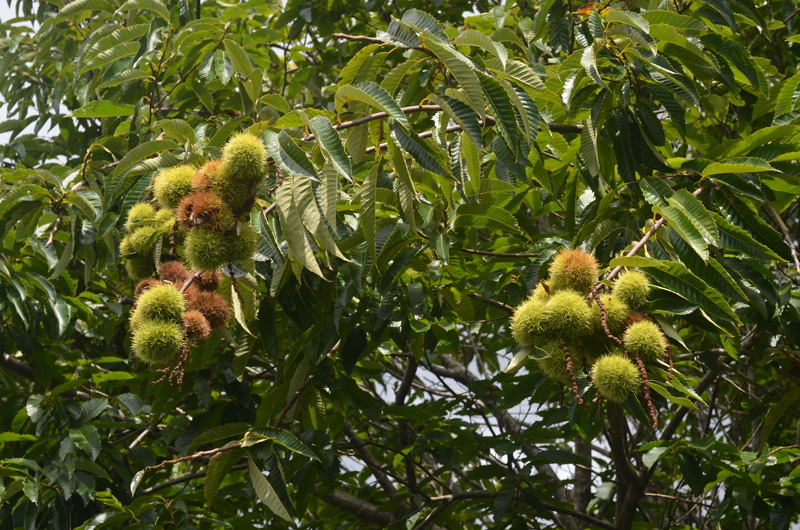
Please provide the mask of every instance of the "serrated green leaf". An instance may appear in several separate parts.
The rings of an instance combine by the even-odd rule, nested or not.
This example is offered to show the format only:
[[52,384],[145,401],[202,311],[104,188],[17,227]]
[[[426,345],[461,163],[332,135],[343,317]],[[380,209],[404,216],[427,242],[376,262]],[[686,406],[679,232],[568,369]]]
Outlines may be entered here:
[[235,423],[226,423],[212,428],[205,431],[196,437],[192,442],[188,450],[190,452],[192,452],[202,445],[224,439],[238,436],[248,431],[250,425],[243,422],[237,422]]
[[299,178],[289,174],[285,179],[284,184],[277,189],[275,197],[283,235],[288,245],[289,256],[303,264],[307,269],[321,277],[324,277],[315,257],[307,238],[306,232],[299,213],[293,199],[293,191],[294,179]]
[[800,99],[800,73],[797,73],[783,83],[776,99],[775,114],[776,119],[781,116],[791,111],[796,110],[797,104]]
[[634,27],[628,26],[612,26],[607,29],[606,34],[609,36],[614,36],[623,37],[645,48],[649,49],[651,53],[655,55],[657,52],[657,48],[656,41],[648,34]]
[[652,448],[643,455],[642,460],[645,465],[648,469],[652,468],[655,463],[660,459],[662,455],[669,451],[670,447],[661,446]]
[[115,7],[112,3],[104,0],[77,0],[67,3],[63,8],[59,9],[56,18],[56,22],[80,12],[89,10],[94,11],[102,11],[113,12]]
[[479,80],[474,63],[468,58],[448,45],[441,44],[433,40],[427,40],[426,45],[444,64],[447,69],[453,76],[466,97],[468,104],[483,120],[485,116],[482,84]]
[[92,461],[96,460],[100,453],[101,449],[101,440],[97,428],[91,425],[84,425],[79,428],[70,430],[68,435],[77,448],[82,450],[91,456]]
[[693,34],[705,32],[708,28],[701,21],[689,16],[676,13],[674,11],[654,10],[648,10],[641,13],[642,18],[646,20],[649,24],[663,24],[677,29],[683,32]]
[[248,456],[248,467],[253,488],[261,502],[265,505],[274,513],[285,520],[291,522],[291,517],[285,506],[283,505],[270,483],[258,468],[252,458]]
[[315,135],[326,156],[333,164],[342,176],[352,181],[352,170],[350,162],[338,133],[333,127],[329,119],[324,116],[316,116],[309,120],[309,124]]
[[418,162],[420,166],[427,170],[445,177],[451,177],[434,155],[434,150],[423,141],[413,130],[409,129],[408,133],[398,126],[394,125],[391,130],[396,142]]
[[360,204],[359,208],[361,216],[360,225],[361,230],[364,235],[369,250],[374,260],[376,257],[376,215],[375,211],[376,203],[376,194],[377,182],[380,164],[376,164],[368,173],[364,180],[359,194],[360,200]]
[[388,92],[373,82],[363,82],[356,86],[348,85],[340,86],[336,93],[335,97],[337,110],[349,101],[357,101],[368,104],[380,111],[384,112],[396,120],[399,124],[405,128],[409,127],[407,119],[401,108]]
[[772,251],[770,248],[756,240],[747,230],[732,224],[726,219],[718,214],[711,212],[712,217],[721,234],[721,246],[726,249],[741,252],[749,256],[761,259],[765,257],[770,257],[774,259],[783,259],[779,255]]
[[265,131],[264,135],[266,140],[265,144],[268,150],[270,156],[284,171],[292,173],[299,176],[317,180],[316,170],[313,165],[308,159],[306,154],[294,141],[286,132],[282,130],[277,134],[272,131]]
[[780,172],[764,160],[752,157],[742,157],[740,158],[730,158],[722,162],[716,162],[709,165],[702,171],[702,176],[706,177],[718,174],[727,173],[742,173],[747,172],[752,173],[770,171]]
[[248,78],[253,77],[253,67],[249,56],[245,50],[235,41],[226,38],[223,42],[224,47],[235,71],[241,75]]
[[508,60],[508,52],[505,47],[501,43],[492,41],[488,36],[474,29],[465,29],[453,41],[454,44],[471,46],[480,48],[496,57],[502,64],[504,68]]
[[424,61],[421,59],[410,59],[400,64],[384,75],[383,79],[380,84],[381,87],[389,93],[393,95],[396,93],[404,78],[408,75],[410,70],[415,66],[420,64]]
[[138,52],[140,45],[138,42],[124,42],[101,52],[96,55],[82,67],[80,73],[85,73],[91,70],[101,68],[115,62],[119,61],[124,58],[134,55]]
[[673,395],[667,388],[656,382],[650,381],[649,384],[650,388],[666,399],[676,404],[693,410],[698,411],[699,409],[692,401],[687,398]]
[[548,90],[539,75],[528,65],[516,60],[512,59],[503,64],[498,60],[490,60],[486,62],[486,68],[496,75],[497,77],[507,79],[535,92],[547,92]]
[[606,21],[616,23],[628,25],[648,34],[650,29],[649,22],[643,16],[633,12],[615,9],[609,9],[605,14]]
[[405,159],[401,151],[393,139],[389,140],[388,145],[389,157],[393,168],[398,178],[398,196],[401,209],[404,218],[414,231],[416,224],[414,203],[416,198],[416,190]]
[[238,290],[235,286],[235,280],[231,280],[231,291],[230,293],[235,319],[250,336],[255,336],[249,329],[244,312],[243,303]]
[[755,236],[757,240],[764,243],[784,260],[788,261],[791,260],[791,251],[781,235],[760,217],[754,208],[747,202],[743,200],[737,195],[726,193],[727,197],[727,203],[719,206],[729,215],[729,220],[733,216],[739,217],[734,222]]
[[709,245],[720,246],[719,235],[713,218],[710,213],[698,199],[692,194],[685,190],[678,190],[668,198],[669,204],[684,211],[700,233],[704,241]]
[[320,461],[319,457],[309,448],[290,432],[283,429],[269,427],[265,427],[249,431],[247,438],[253,440],[257,443],[261,441],[270,441],[293,452],[314,460]]
[[586,72],[598,86],[608,90],[608,87],[601,77],[597,65],[597,52],[600,44],[595,43],[585,49],[581,57],[581,61],[580,62]]
[[100,398],[95,398],[81,404],[80,409],[80,413],[78,421],[85,423],[91,421],[102,413],[108,406],[108,399],[104,397]]
[[243,455],[244,451],[240,449],[234,449],[214,455],[210,458],[207,466],[203,489],[204,499],[207,506],[212,506],[214,496],[226,475],[227,475],[232,467]]
[[14,442],[21,441],[35,441],[39,438],[33,435],[27,434],[20,434],[12,432],[2,432],[0,435],[0,443]]
[[591,176],[597,176],[600,171],[600,166],[597,142],[597,134],[590,116],[587,118],[581,131],[581,155],[588,171]]
[[291,109],[291,108],[285,98],[284,98],[279,94],[266,94],[260,97],[259,101],[283,113],[288,113]]
[[496,229],[509,233],[515,234],[519,233],[519,228],[516,220],[512,215],[502,208],[481,203],[465,203],[458,208],[454,222],[454,227],[470,227]]
[[152,140],[138,145],[126,153],[118,162],[113,172],[108,179],[105,191],[107,201],[109,197],[114,197],[116,194],[120,185],[120,178],[135,166],[141,163],[146,159],[161,152],[179,147],[173,140]]
[[[296,179],[293,183],[293,199],[298,211],[303,212],[302,220],[307,229],[317,240],[326,251],[345,261],[350,261],[341,252],[338,248],[332,236],[333,228],[322,215],[321,208],[314,196],[314,192],[312,188],[312,182],[307,179]],[[335,224],[335,212],[333,220]]]
[[157,15],[167,21],[170,21],[170,14],[168,8],[159,0],[128,0],[123,5],[118,8],[117,12],[126,12],[134,9],[139,10],[148,11]]
[[88,198],[81,194],[77,194],[77,193],[66,198],[66,201],[76,207],[81,213],[85,219],[93,222],[99,217],[99,212]]
[[505,89],[497,80],[485,74],[479,73],[478,75],[490,109],[496,122],[496,126],[500,135],[511,153],[516,157],[517,153],[517,126],[513,103]]
[[77,118],[99,118],[125,116],[132,116],[135,110],[135,106],[130,104],[118,104],[105,100],[96,100],[88,103],[82,107],[76,110],[72,113],[72,117]]
[[521,368],[525,366],[530,359],[531,351],[527,348],[523,347],[520,351],[515,354],[509,362],[508,366],[504,370],[503,368],[503,373],[512,374],[518,372]]
[[482,144],[482,133],[478,117],[470,107],[464,103],[451,97],[442,97],[432,93],[429,97],[432,101],[442,107],[442,110],[455,120],[468,135],[479,149]]
[[438,40],[444,43],[449,43],[449,40],[440,23],[430,15],[422,11],[415,9],[410,9],[405,11],[402,17],[402,22],[423,32],[427,31]]
[[[800,131],[800,126],[792,125],[783,125],[781,126],[766,127],[756,131],[749,135],[722,143],[709,149],[707,153],[709,158],[716,159],[723,156],[732,157],[740,157],[748,154],[755,149],[770,143],[791,138]],[[755,158],[756,164],[760,164],[764,161],[759,158]]]
[[415,48],[419,46],[419,39],[416,31],[406,24],[401,21],[394,19],[389,22],[388,31],[376,31],[376,37],[383,41],[402,48]]

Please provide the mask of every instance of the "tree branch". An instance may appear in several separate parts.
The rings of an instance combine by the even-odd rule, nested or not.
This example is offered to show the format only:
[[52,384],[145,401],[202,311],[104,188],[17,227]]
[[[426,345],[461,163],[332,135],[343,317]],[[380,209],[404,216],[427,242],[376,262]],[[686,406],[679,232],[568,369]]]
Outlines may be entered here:
[[330,494],[320,494],[317,490],[312,490],[313,494],[334,507],[348,512],[362,519],[388,528],[394,521],[393,516],[388,512],[380,511],[376,505],[347,493],[340,490],[335,490]]
[[306,388],[311,381],[314,375],[309,375],[290,399],[281,410],[277,418],[273,423],[273,427],[278,427],[283,420],[286,415],[296,403],[302,393]]
[[764,208],[778,227],[790,249],[791,253],[797,273],[800,277],[800,260],[798,257],[798,253],[797,248],[786,224],[770,202],[764,202]]
[[[360,118],[333,125],[333,128],[337,130],[341,130],[356,126],[376,120],[385,118],[390,116],[385,112],[378,112]],[[437,112],[443,109],[438,105],[416,105],[412,106],[402,107],[401,110],[407,114],[417,112]],[[302,138],[302,141],[311,141],[316,137],[313,133]]]
[[479,300],[492,307],[504,310],[509,314],[511,314],[514,312],[514,308],[506,304],[490,299],[484,298],[478,293],[470,293],[469,296],[474,299]]
[[373,43],[382,44],[389,44],[375,37],[364,36],[358,35],[352,35],[341,33],[333,33],[330,37],[341,39],[353,41],[357,41]]
[[485,251],[478,250],[467,248],[461,248],[457,249],[461,252],[469,254],[481,255],[485,256],[507,258],[534,258],[539,257],[539,254],[527,253],[505,253]]
[[[189,473],[173,478],[161,483],[142,490],[143,494],[148,495],[157,491],[182,483],[198,478],[204,477],[207,472],[203,471],[201,472]],[[242,470],[247,468],[248,464],[236,464],[230,468],[229,472]]]
[[358,435],[349,421],[345,420],[343,425],[343,429],[347,437],[357,445],[353,447],[370,470],[389,498],[390,499],[396,497],[398,493],[395,487],[367,447],[366,444],[358,443],[363,441]]

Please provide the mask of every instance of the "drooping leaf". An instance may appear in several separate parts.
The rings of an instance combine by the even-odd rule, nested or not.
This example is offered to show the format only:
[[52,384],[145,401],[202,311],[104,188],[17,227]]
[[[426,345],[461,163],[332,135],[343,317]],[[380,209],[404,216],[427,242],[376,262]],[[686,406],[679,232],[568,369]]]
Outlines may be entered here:
[[104,100],[95,100],[74,111],[71,117],[78,118],[101,118],[123,116],[132,116],[135,110],[135,106],[130,104],[118,104]]
[[357,101],[368,104],[380,111],[385,113],[395,119],[402,127],[408,128],[409,126],[407,119],[401,108],[388,92],[380,86],[373,82],[364,82],[357,85],[358,86],[346,85],[340,86],[335,95],[337,109],[349,101]]
[[471,60],[450,46],[431,40],[425,43],[437,57],[443,62],[450,73],[452,74],[459,86],[466,96],[466,101],[473,110],[483,119],[485,115],[484,108],[482,85],[476,74],[475,65]]
[[346,153],[340,137],[327,118],[323,116],[315,116],[309,120],[309,124],[325,154],[333,164],[341,175],[349,180],[352,180],[352,171],[350,161]]
[[235,449],[216,454],[210,458],[206,470],[203,490],[205,503],[210,506],[213,502],[214,495],[231,468],[242,456],[244,451],[240,449]]
[[250,59],[246,51],[236,41],[229,39],[225,39],[223,42],[225,50],[235,71],[248,78],[253,76],[253,68]]
[[287,243],[290,256],[302,263],[305,267],[319,276],[323,276],[307,238],[306,231],[293,198],[293,187],[295,175],[287,176],[284,184],[277,189],[275,196],[278,212],[281,222],[281,228]]
[[248,465],[250,477],[255,492],[259,499],[275,514],[285,520],[291,522],[291,517],[286,508],[278,497],[272,486],[253,461],[252,457],[248,457]]
[[703,170],[702,175],[705,177],[723,173],[743,173],[748,172],[753,173],[769,171],[778,171],[766,161],[752,157],[744,157],[742,158],[732,158],[728,159],[723,162],[718,162],[710,164]]
[[439,161],[432,147],[428,146],[418,135],[412,131],[406,132],[398,126],[392,126],[392,133],[397,143],[417,161],[422,168],[445,177],[450,176]]

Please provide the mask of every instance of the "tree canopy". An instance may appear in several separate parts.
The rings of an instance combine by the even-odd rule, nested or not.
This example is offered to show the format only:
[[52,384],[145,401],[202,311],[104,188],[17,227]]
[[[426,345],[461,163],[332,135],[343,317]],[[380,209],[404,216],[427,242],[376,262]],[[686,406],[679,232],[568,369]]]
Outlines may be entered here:
[[[508,2],[307,0],[236,2],[169,0],[19,1],[17,18],[0,23],[0,89],[4,110],[0,204],[0,528],[316,528],[789,528],[799,511],[800,261],[797,254],[800,135],[797,0],[689,0],[588,3],[554,0]],[[253,168],[256,176],[233,190],[225,182]],[[153,347],[142,329],[163,341]]]

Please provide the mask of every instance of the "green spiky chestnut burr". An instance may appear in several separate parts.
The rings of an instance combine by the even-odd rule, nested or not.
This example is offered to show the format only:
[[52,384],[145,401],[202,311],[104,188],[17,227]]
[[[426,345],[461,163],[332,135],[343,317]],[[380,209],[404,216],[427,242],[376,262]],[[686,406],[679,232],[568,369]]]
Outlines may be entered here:
[[633,269],[622,272],[614,283],[612,289],[612,293],[618,298],[623,301],[633,310],[635,310],[646,302],[651,289],[651,285],[646,275],[642,272],[638,270]]
[[659,326],[651,321],[644,320],[630,325],[625,332],[623,339],[626,351],[633,355],[638,355],[644,362],[650,362],[655,361],[664,357],[666,352],[667,344],[663,334]]
[[541,343],[544,331],[543,324],[543,312],[545,303],[532,296],[515,309],[511,321],[511,329],[513,337],[519,344],[529,347],[535,347],[537,343]]
[[133,256],[126,259],[125,264],[126,272],[130,278],[137,282],[145,279],[151,276],[155,272],[155,268],[152,257],[146,256]]
[[[537,365],[542,372],[552,377],[562,384],[567,385],[571,385],[571,377],[567,367],[567,358],[562,344],[558,341],[553,340],[545,343],[539,348],[548,355],[541,357],[537,357],[536,360]],[[583,367],[583,360],[584,356],[580,350],[572,345],[568,345],[573,365],[573,374],[581,371]]]
[[[630,313],[629,307],[622,300],[611,294],[605,293],[600,295],[600,300],[604,305],[606,312],[606,324],[611,334],[617,336],[621,334],[625,328],[627,318]],[[602,326],[601,321],[601,313],[600,306],[593,300],[591,303],[593,325],[595,332],[600,335],[605,336],[605,331]]]
[[583,296],[574,290],[562,290],[554,293],[544,306],[542,326],[546,331],[569,340],[583,338],[589,335],[593,328],[592,311]]
[[572,290],[586,294],[595,283],[599,274],[598,263],[592,255],[582,251],[572,249],[562,251],[556,255],[549,269],[549,285],[551,292],[563,290]]
[[176,208],[181,199],[193,191],[192,181],[197,168],[184,164],[164,169],[157,173],[153,179],[152,183],[154,195],[159,204],[162,208],[171,209]]
[[185,343],[183,331],[178,323],[153,320],[144,320],[133,330],[132,343],[132,348],[137,358],[148,364],[162,366],[167,364],[178,356]]
[[156,211],[151,204],[142,202],[133,205],[128,212],[125,225],[126,230],[130,231],[136,224],[140,222],[154,219]]
[[603,356],[594,363],[591,370],[591,376],[593,384],[599,393],[607,399],[616,403],[621,403],[638,391],[642,383],[640,371],[632,361],[624,355],[616,353]]
[[142,293],[137,302],[136,308],[136,312],[141,313],[142,318],[146,320],[157,320],[167,322],[180,322],[186,309],[186,305],[183,296],[175,286],[166,284],[165,285],[155,286]]
[[233,230],[222,233],[205,230],[191,230],[186,237],[184,248],[187,259],[194,270],[206,272],[212,271],[229,262],[244,262],[252,259],[253,254],[257,248],[257,235],[248,224],[242,224],[240,234]]
[[252,183],[257,183],[262,180],[266,172],[267,153],[263,141],[254,135],[247,133],[233,135],[223,148],[223,159],[224,171],[229,178],[238,181]]

